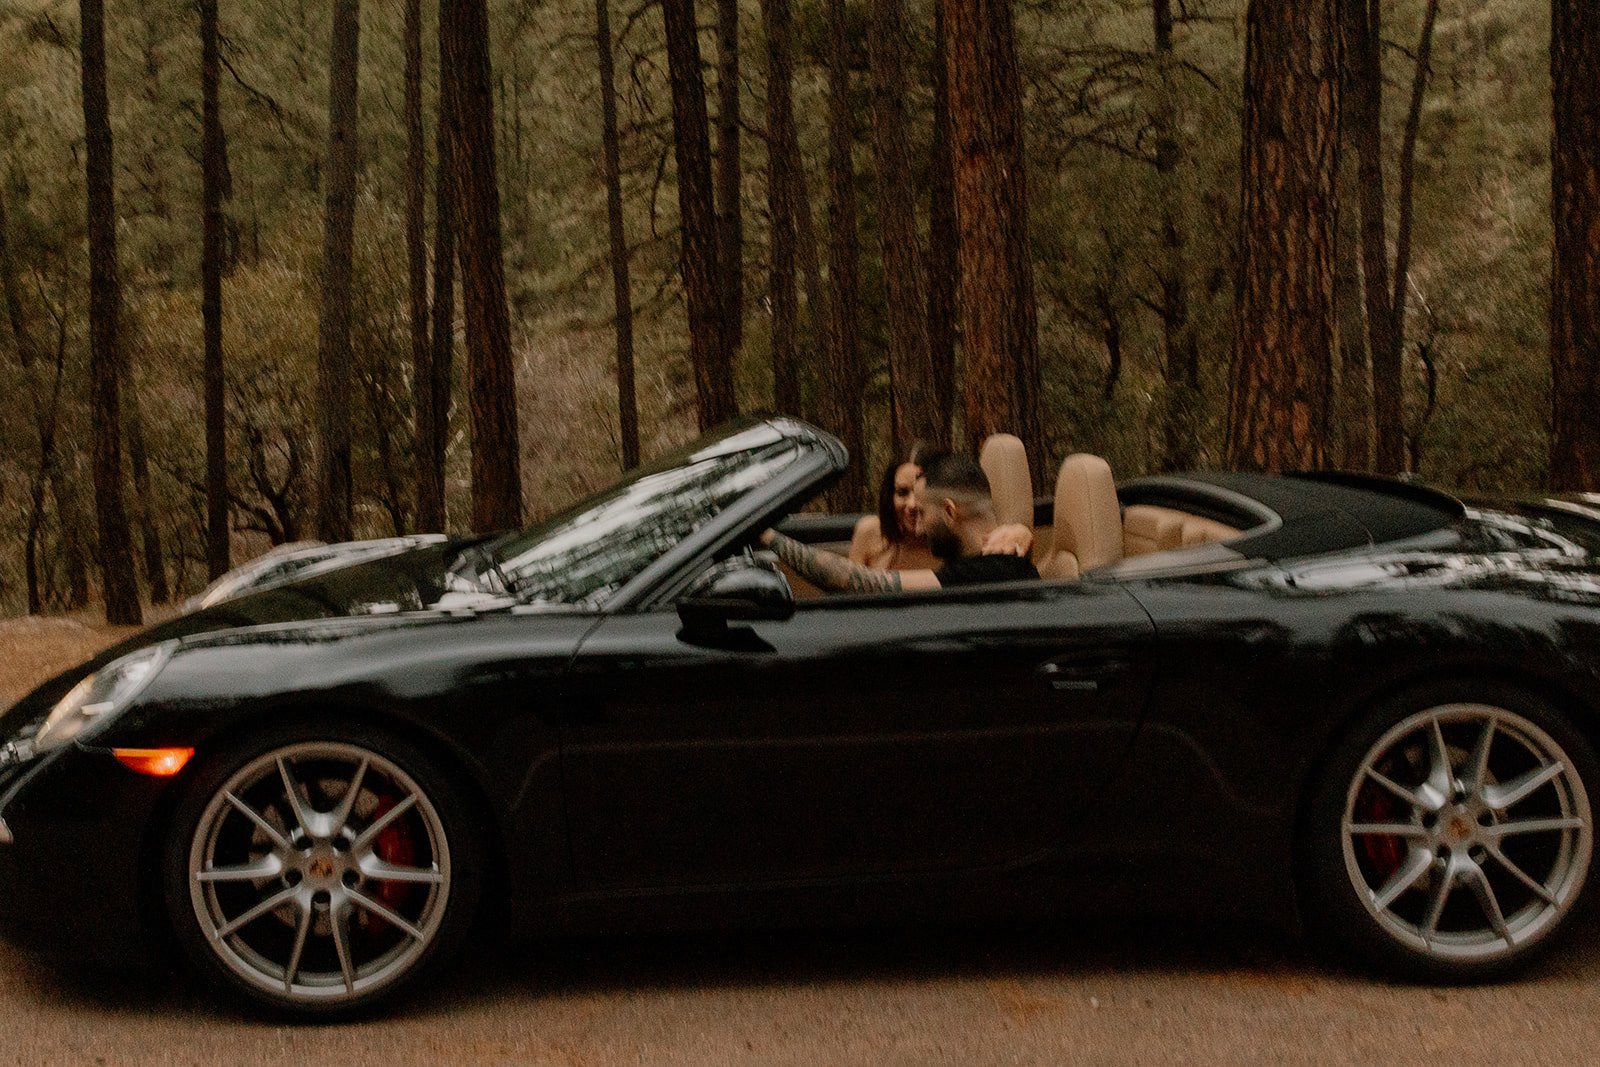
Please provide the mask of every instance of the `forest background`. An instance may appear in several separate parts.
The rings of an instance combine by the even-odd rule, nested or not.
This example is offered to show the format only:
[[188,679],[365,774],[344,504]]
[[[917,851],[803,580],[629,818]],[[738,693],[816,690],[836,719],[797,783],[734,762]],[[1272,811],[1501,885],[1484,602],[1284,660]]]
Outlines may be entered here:
[[[1337,346],[1326,382],[1324,466],[1405,470],[1461,490],[1530,489],[1551,481],[1551,0],[1351,0],[1383,18],[1372,30],[1381,115],[1364,156],[1353,124],[1363,48],[1346,49],[1332,290]],[[1248,7],[1244,0],[1021,0],[1012,8],[1026,160],[1028,264],[1036,309],[1038,395],[1027,399],[1040,471],[1074,450],[1104,454],[1118,475],[1228,464],[1241,269],[1241,150]],[[335,409],[317,396],[327,309],[326,249],[338,150],[335,16],[354,2],[224,0],[218,11],[221,295],[228,562],[319,532],[319,449],[330,409],[349,439],[350,534],[380,537],[419,529],[416,464],[429,434],[415,372],[408,218],[408,100],[417,99],[426,137],[424,239],[437,252],[439,33],[431,2],[412,26],[426,60],[408,97],[406,4],[360,4],[358,61],[344,102],[354,102],[352,255],[348,283],[349,378]],[[487,7],[489,95],[511,364],[517,512],[530,521],[612,482],[633,458],[623,413],[598,38],[611,40],[637,444],[643,460],[693,436],[706,417],[682,185],[681,70],[673,71],[662,4],[596,7],[592,0],[491,0]],[[728,314],[731,404],[744,412],[780,408],[829,424],[846,403],[864,428],[856,467],[876,473],[914,421],[894,388],[906,280],[922,276],[917,302],[956,285],[939,233],[942,2],[906,0],[901,31],[906,187],[883,179],[894,148],[877,141],[884,49],[872,32],[882,2],[805,0],[792,8],[793,165],[785,178],[771,161],[771,0],[701,5],[696,74],[708,102],[720,245],[736,221],[734,268],[716,280]],[[0,614],[79,607],[96,595],[104,556],[95,531],[90,258],[80,5],[66,0],[0,0],[0,258],[8,313],[0,331]],[[206,355],[203,328],[203,0],[124,0],[104,13],[120,306],[121,459],[145,599],[181,597],[203,586],[219,562],[208,550]],[[448,420],[441,426],[443,528],[479,526],[467,393],[474,352],[451,298]],[[1372,217],[1386,266],[1402,240],[1399,418],[1388,463],[1373,412],[1370,265]],[[836,314],[845,285],[856,295],[857,388],[841,391],[826,366],[838,344],[816,311],[826,295]],[[957,400],[964,357],[956,354],[942,431],[967,442],[974,408]],[[805,314],[789,306],[768,279],[798,247]],[[1385,167],[1391,184],[1372,210],[1367,167]],[[831,503],[854,511],[868,503],[860,481]]]

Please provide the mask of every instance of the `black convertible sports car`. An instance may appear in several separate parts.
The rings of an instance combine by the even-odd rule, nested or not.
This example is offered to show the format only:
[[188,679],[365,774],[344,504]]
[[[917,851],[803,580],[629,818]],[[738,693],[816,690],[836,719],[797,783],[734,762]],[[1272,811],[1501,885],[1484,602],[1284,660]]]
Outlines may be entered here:
[[555,930],[817,922],[1092,909],[1183,909],[1322,930],[1384,971],[1452,981],[1497,976],[1555,942],[1591,882],[1600,730],[1600,509],[1577,499],[1470,505],[1416,485],[1350,477],[1201,474],[1113,482],[1103,461],[1075,455],[1035,517],[1041,581],[886,595],[810,596],[751,545],[775,521],[800,541],[843,547],[854,518],[792,514],[844,468],[839,443],[801,422],[777,419],[728,426],[544,524],[505,537],[405,543],[273,570],[44,684],[0,716],[0,927],[15,942],[127,959],[174,940],[199,969],[270,1005],[308,1017],[366,1009],[432,970],[484,919],[501,936]]

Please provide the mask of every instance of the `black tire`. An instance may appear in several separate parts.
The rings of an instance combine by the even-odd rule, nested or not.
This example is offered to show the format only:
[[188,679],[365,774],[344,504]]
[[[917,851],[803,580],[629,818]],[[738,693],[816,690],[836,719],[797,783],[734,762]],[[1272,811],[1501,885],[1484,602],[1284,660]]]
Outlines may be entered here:
[[1596,791],[1600,769],[1591,745],[1543,701],[1507,686],[1461,682],[1410,691],[1380,705],[1336,746],[1310,796],[1299,840],[1308,924],[1314,932],[1382,973],[1428,982],[1467,983],[1503,976],[1550,948],[1590,893]]
[[166,909],[178,942],[203,975],[290,1017],[327,1019],[366,1013],[445,964],[465,940],[482,892],[483,842],[459,789],[424,753],[397,735],[355,724],[322,722],[279,726],[233,744],[198,766],[174,812],[163,850],[163,887]]

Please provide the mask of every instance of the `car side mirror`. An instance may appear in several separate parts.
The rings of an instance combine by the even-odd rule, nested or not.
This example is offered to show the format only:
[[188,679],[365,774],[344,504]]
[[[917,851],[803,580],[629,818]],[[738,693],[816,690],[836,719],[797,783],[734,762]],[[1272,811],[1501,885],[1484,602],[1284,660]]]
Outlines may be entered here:
[[795,610],[794,597],[786,579],[772,564],[749,556],[738,556],[720,563],[693,585],[676,607],[687,631],[724,628],[729,621],[784,621],[792,617]]

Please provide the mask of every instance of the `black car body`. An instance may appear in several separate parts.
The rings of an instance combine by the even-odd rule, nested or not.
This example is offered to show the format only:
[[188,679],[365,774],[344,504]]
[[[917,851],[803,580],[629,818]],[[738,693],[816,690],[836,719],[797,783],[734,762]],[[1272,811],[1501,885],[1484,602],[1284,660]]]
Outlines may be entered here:
[[[1118,486],[1121,498],[1233,523],[1240,537],[1122,560],[1075,580],[795,600],[750,543],[771,522],[811,543],[847,541],[852,517],[790,515],[844,469],[844,450],[820,430],[782,419],[738,424],[682,450],[620,486],[520,535],[435,542],[253,590],[153,628],[40,687],[0,717],[0,924],[9,940],[57,951],[136,960],[172,933],[199,966],[273,1006],[310,1014],[368,1008],[444,958],[475,916],[490,915],[510,933],[1059,912],[1067,909],[1180,910],[1326,928],[1387,969],[1447,978],[1488,978],[1546,947],[1589,884],[1600,685],[1600,524],[1581,500],[1468,505],[1419,486],[1357,478],[1209,474],[1140,479]],[[193,759],[166,777],[127,755],[191,750]]]

